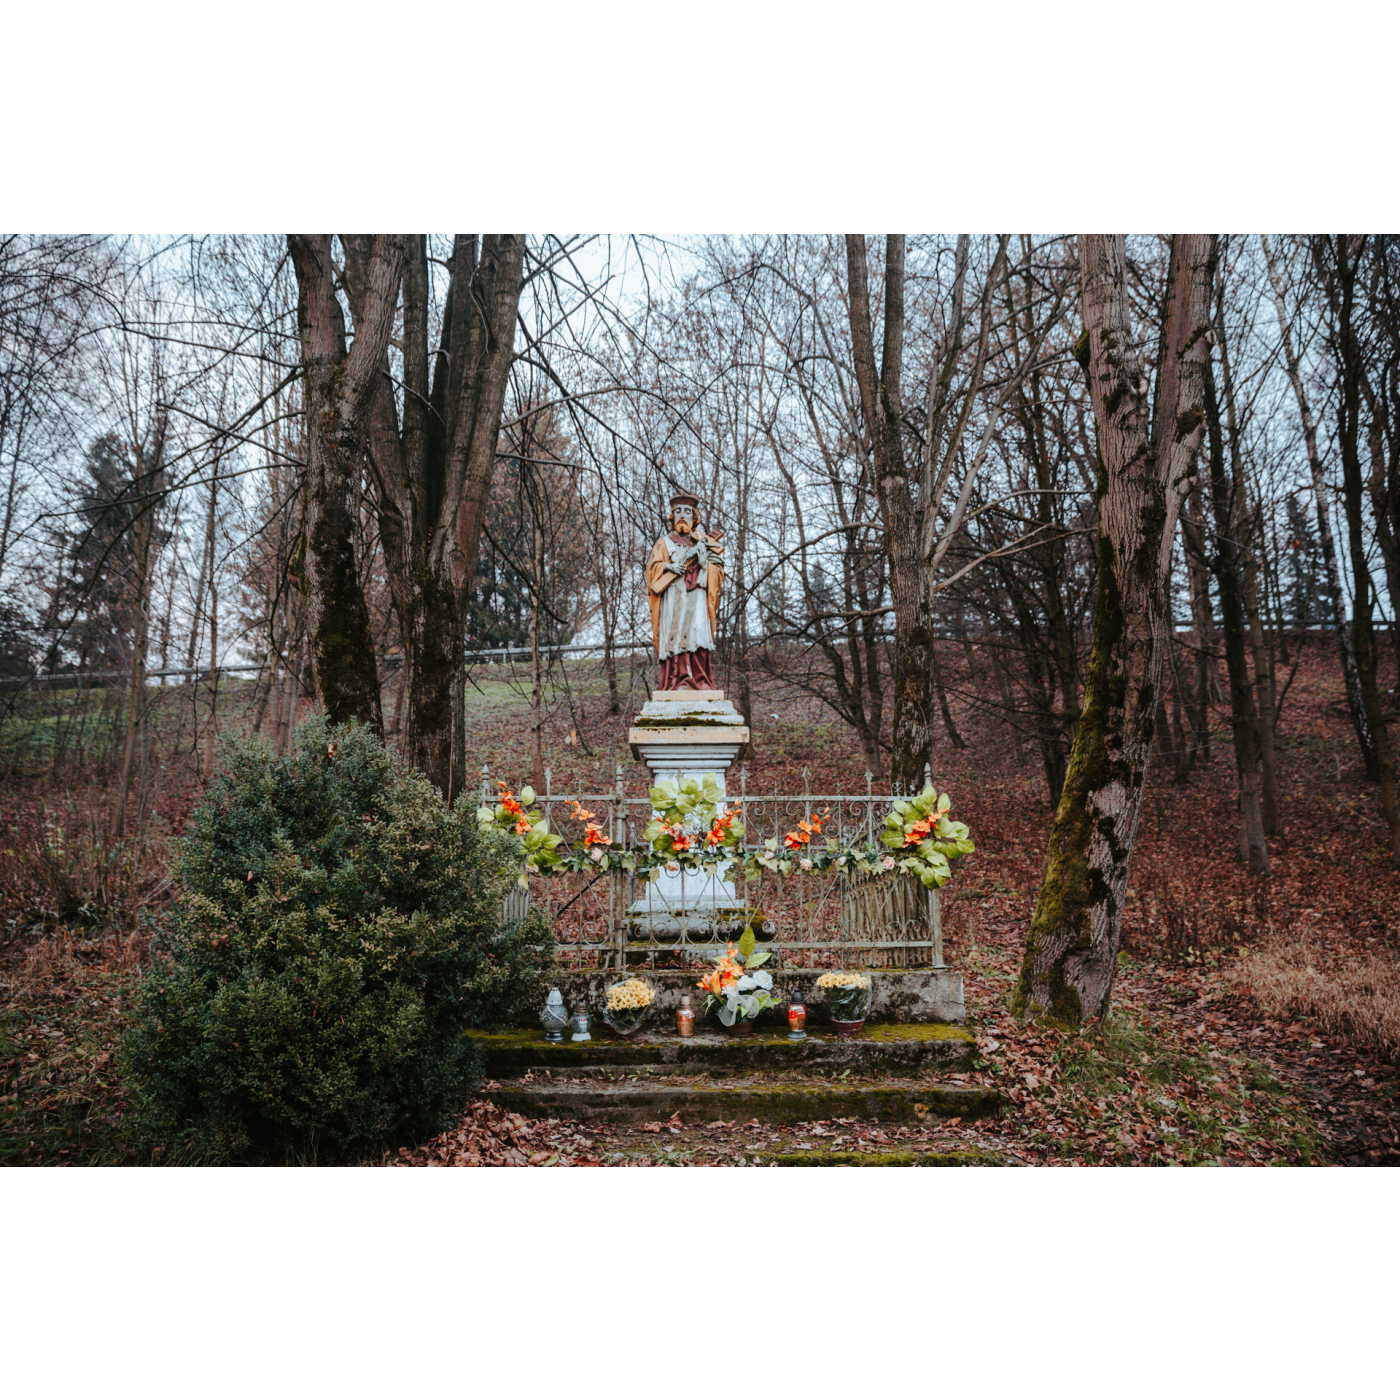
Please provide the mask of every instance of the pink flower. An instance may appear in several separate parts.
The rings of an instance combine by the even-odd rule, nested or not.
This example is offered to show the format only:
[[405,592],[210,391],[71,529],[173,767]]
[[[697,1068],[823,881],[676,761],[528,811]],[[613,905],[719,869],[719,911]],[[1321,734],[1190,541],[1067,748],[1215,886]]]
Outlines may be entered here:
[[805,871],[810,871],[813,867],[811,860],[807,858],[802,858],[799,862],[800,867]]
[[881,858],[882,864],[886,870],[894,870],[896,862],[893,856],[886,854]]
[[671,874],[678,874],[680,867],[679,862],[672,860],[666,862],[665,867],[666,871]]
[[605,854],[604,849],[594,845],[589,852],[590,858],[595,862],[600,862]]

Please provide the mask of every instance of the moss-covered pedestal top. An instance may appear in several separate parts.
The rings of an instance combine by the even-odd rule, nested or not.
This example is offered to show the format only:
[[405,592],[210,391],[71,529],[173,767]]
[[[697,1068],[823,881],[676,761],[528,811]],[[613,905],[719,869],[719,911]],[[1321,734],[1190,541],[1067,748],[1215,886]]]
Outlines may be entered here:
[[638,714],[628,736],[634,756],[641,761],[647,761],[640,747],[671,746],[683,747],[717,744],[727,751],[724,755],[732,762],[748,742],[750,734],[742,716],[726,698],[722,690],[656,692]]

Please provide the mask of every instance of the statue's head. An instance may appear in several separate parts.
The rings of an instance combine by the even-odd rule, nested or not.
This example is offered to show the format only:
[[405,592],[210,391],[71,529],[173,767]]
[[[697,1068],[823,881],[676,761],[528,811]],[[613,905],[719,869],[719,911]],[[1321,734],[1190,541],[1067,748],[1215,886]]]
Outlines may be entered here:
[[694,533],[698,522],[698,498],[690,494],[682,493],[673,497],[670,502],[672,528],[676,533],[688,535]]

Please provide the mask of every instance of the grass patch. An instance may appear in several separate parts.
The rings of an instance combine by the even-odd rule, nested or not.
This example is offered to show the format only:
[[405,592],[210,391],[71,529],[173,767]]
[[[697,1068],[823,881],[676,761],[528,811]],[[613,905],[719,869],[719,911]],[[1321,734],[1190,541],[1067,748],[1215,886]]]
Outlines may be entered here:
[[1327,1033],[1348,1037],[1356,1046],[1394,1060],[1400,1055],[1400,960],[1390,951],[1358,959],[1331,959],[1324,962],[1325,954],[1314,944],[1276,939],[1246,955],[1234,975],[1246,984],[1261,1007],[1275,1019],[1306,1019]]

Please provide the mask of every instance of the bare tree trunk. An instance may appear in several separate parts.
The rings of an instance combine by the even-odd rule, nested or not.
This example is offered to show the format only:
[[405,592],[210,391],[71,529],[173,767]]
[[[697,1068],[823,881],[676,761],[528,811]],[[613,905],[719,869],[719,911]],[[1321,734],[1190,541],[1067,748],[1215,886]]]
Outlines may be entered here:
[[885,531],[895,623],[893,675],[893,746],[890,771],[892,781],[908,788],[921,781],[929,761],[932,726],[930,638],[920,607],[922,588],[915,522],[902,441],[900,386],[904,329],[904,236],[891,234],[886,241],[882,363],[876,368],[864,235],[847,235],[848,294],[855,366]]
[[282,700],[282,713],[279,728],[277,747],[280,752],[289,753],[293,746],[298,706],[302,689],[302,679],[306,650],[303,636],[298,634],[294,652],[288,651],[288,666],[284,673]]
[[336,293],[330,234],[287,236],[299,290],[298,316],[305,380],[307,447],[303,534],[300,567],[319,690],[329,719],[336,724],[358,719],[383,738],[379,679],[370,621],[355,554],[356,502],[370,409],[380,390],[383,364],[394,322],[404,259],[403,235],[376,235],[366,265],[352,345],[347,351],[345,325]]
[[253,712],[252,735],[259,735],[265,718],[271,693],[274,685],[275,669],[275,662],[269,661],[266,679],[260,671],[256,681],[256,698]]
[[136,756],[146,718],[146,669],[148,630],[147,603],[147,574],[150,552],[150,523],[148,512],[136,526],[135,624],[132,651],[128,697],[128,722],[113,819],[113,837],[118,840],[124,838],[129,789]]
[[1188,771],[1193,768],[1199,754],[1208,765],[1211,759],[1210,710],[1214,661],[1213,619],[1209,591],[1205,524],[1199,489],[1193,489],[1182,504],[1181,529],[1187,567],[1193,627],[1194,662],[1194,688],[1188,708],[1193,730],[1192,750],[1183,767]]
[[1266,236],[1261,235],[1261,243],[1275,293],[1285,365],[1299,408],[1313,489],[1334,629],[1339,651],[1348,706],[1361,749],[1367,776],[1373,780],[1379,775],[1375,742],[1368,719],[1348,626],[1345,602],[1332,530],[1326,480],[1310,406],[1303,383],[1286,308],[1283,281]]
[[407,682],[407,667],[406,661],[400,666],[398,679],[395,689],[395,696],[389,733],[396,737],[400,735],[402,731],[404,704]]
[[205,741],[203,772],[206,780],[212,777],[215,767],[218,688],[218,604],[216,531],[219,454],[215,452],[210,483],[207,529],[210,640],[209,653],[209,710]]
[[1360,424],[1364,360],[1355,325],[1355,299],[1358,265],[1365,236],[1343,234],[1319,240],[1315,247],[1320,259],[1329,253],[1332,267],[1319,270],[1334,273],[1335,280],[1329,291],[1335,325],[1335,350],[1340,376],[1338,403],[1338,440],[1343,471],[1344,504],[1352,569],[1354,606],[1350,641],[1368,727],[1375,749],[1375,773],[1394,860],[1400,865],[1400,795],[1397,791],[1396,769],[1376,678],[1376,651],[1372,623],[1372,588],[1363,535],[1363,481],[1360,454]]
[[1272,657],[1266,640],[1261,619],[1254,521],[1240,449],[1238,428],[1223,309],[1223,287],[1218,282],[1216,326],[1219,343],[1237,529],[1244,588],[1244,605],[1254,663],[1254,689],[1257,701],[1261,768],[1261,814],[1264,833],[1270,838],[1279,835],[1279,808],[1275,746],[1275,701]]
[[1203,376],[1207,427],[1209,440],[1210,490],[1216,525],[1215,572],[1220,596],[1227,669],[1229,673],[1233,744],[1237,766],[1240,856],[1254,877],[1269,874],[1269,858],[1262,811],[1261,747],[1258,718],[1248,668],[1242,583],[1236,539],[1239,529],[1225,472],[1223,436],[1210,359],[1206,359]]
[[929,655],[933,685],[943,724],[950,743],[955,750],[963,750],[966,746],[956,727],[950,710],[939,661],[937,643],[935,639],[930,644]]
[[129,689],[127,730],[112,826],[113,837],[119,841],[124,837],[130,784],[147,717],[146,677],[149,630],[150,573],[158,496],[163,482],[163,454],[166,425],[162,417],[157,427],[152,457],[153,467],[149,473],[142,470],[144,455],[139,445],[136,452],[137,480],[147,496],[133,525],[135,568],[134,591],[134,624]]
[[[377,351],[378,385],[370,417],[368,441],[386,572],[400,622],[408,674],[408,714],[403,750],[408,761],[446,793],[465,789],[465,603],[490,494],[524,276],[524,235],[483,235],[478,256],[476,235],[455,235],[438,352],[430,357],[428,255],[424,235],[411,237],[403,275],[403,376],[406,388],[400,425],[384,340]],[[366,236],[345,236],[347,288],[357,327],[372,305],[374,253]],[[318,653],[318,682],[325,691],[324,663]]]
[[542,793],[545,788],[543,750],[542,672],[539,633],[544,574],[544,535],[538,511],[543,508],[543,502],[532,497],[536,509],[532,514],[533,537],[529,632],[531,655],[531,757],[533,781],[537,791]]
[[219,677],[218,660],[218,592],[216,584],[211,579],[210,598],[209,704],[209,712],[205,740],[205,751],[203,772],[206,779],[212,777],[216,764],[217,713]]
[[1128,308],[1122,235],[1081,235],[1080,252],[1084,332],[1075,348],[1088,377],[1098,434],[1098,593],[1094,635],[1081,716],[1064,788],[1050,837],[1045,874],[1012,1004],[1016,1012],[1073,1027],[1107,1012],[1117,966],[1121,913],[1140,810],[1156,708],[1166,604],[1166,580],[1181,503],[1190,485],[1204,427],[1202,365],[1205,357],[1213,236],[1174,235],[1165,322],[1158,354],[1156,410],[1149,424],[1145,382]]

